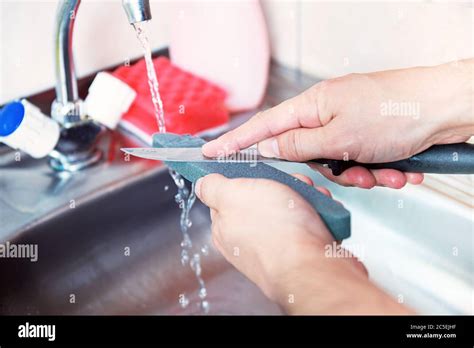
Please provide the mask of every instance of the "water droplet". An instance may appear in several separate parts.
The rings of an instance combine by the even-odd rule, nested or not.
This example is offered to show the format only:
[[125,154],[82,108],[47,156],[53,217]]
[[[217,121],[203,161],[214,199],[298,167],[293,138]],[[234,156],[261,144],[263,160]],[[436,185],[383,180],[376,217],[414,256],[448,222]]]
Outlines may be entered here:
[[209,254],[209,246],[206,244],[201,247],[201,252],[204,256],[208,256]]
[[181,252],[181,263],[184,267],[185,266],[189,263],[189,256],[187,250],[183,249]]
[[197,253],[195,253],[192,258],[190,262],[191,269],[194,270],[195,273],[198,278],[201,274],[200,255]]
[[184,234],[183,241],[182,239],[181,246],[182,248],[191,249],[192,247],[192,242],[188,234]]
[[204,300],[202,301],[201,302],[201,307],[202,311],[206,314],[208,314],[210,310],[210,305],[208,301]]
[[194,253],[191,262],[191,266],[194,267],[195,267],[195,266],[200,264],[200,255],[198,253]]
[[198,294],[201,299],[205,299],[207,296],[207,289],[205,287],[202,287],[199,289],[199,293]]
[[164,186],[164,191],[168,191],[169,190],[169,186],[167,185]]
[[180,305],[182,308],[186,308],[189,304],[190,302],[186,295],[185,294],[181,294],[178,301]]

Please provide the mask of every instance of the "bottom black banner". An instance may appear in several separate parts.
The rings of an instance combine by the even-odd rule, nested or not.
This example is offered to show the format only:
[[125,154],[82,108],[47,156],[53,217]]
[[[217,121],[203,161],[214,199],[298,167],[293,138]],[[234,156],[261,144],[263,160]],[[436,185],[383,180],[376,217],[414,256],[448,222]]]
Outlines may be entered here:
[[254,316],[110,316],[48,316],[44,317],[32,316],[0,316],[0,348],[28,344],[40,345],[69,344],[128,344],[133,346],[150,343],[224,344],[225,343],[284,343],[293,345],[298,343],[321,344],[391,344],[426,345],[473,346],[473,316],[467,316],[341,316],[306,316],[302,317],[276,316],[272,317]]

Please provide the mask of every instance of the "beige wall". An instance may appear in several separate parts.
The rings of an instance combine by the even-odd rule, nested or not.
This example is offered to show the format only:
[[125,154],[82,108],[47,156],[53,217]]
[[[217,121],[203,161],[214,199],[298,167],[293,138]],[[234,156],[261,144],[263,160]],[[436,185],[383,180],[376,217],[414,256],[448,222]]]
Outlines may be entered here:
[[[314,1],[301,1],[263,0],[262,4],[266,17],[272,44],[272,54],[277,61],[292,67],[297,67],[318,77],[330,77],[349,73],[419,65],[429,65],[460,58],[474,56],[473,30],[474,20],[474,9],[470,3],[421,1],[414,2]],[[0,0],[0,103],[25,95],[49,88],[54,85],[53,54],[53,34],[55,9],[57,1],[37,1]],[[78,76],[140,56],[140,48],[131,27],[127,23],[119,0],[83,0],[77,19],[75,35],[75,53]],[[170,0],[152,1],[153,20],[150,25],[151,41],[155,49],[168,44],[171,17]]]
[[419,65],[430,65],[467,57],[474,57],[474,9],[471,2],[398,1],[394,2],[380,1],[290,1],[264,0],[263,4],[269,25],[274,57],[282,63],[299,68],[318,77],[332,77],[354,72],[372,71]]

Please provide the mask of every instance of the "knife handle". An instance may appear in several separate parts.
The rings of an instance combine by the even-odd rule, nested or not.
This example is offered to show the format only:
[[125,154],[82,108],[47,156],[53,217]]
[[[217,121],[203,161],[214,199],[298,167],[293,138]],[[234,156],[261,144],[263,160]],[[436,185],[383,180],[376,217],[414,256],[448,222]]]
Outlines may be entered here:
[[308,163],[312,162],[326,165],[332,170],[332,174],[336,176],[340,175],[349,168],[356,166],[361,166],[370,169],[396,169],[404,172],[425,173],[452,174],[474,174],[474,144],[461,143],[456,144],[442,145],[435,145],[426,150],[407,159],[392,162],[380,163],[361,163],[350,160],[346,161],[340,160],[321,159],[309,161]]

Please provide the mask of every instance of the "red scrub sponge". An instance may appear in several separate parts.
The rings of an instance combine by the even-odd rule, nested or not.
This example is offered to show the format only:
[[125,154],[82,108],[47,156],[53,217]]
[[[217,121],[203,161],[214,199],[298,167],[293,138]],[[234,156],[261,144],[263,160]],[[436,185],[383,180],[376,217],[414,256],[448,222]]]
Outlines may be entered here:
[[[217,86],[205,80],[174,66],[166,57],[158,57],[153,60],[159,84],[159,91],[163,102],[166,128],[167,132],[182,134],[193,134],[208,129],[218,127],[228,122],[229,114],[224,105],[226,92]],[[142,59],[132,66],[123,66],[114,71],[113,75],[129,85],[137,92],[137,96],[127,112],[122,118],[121,125],[139,131],[145,135],[150,136],[158,131],[157,123],[151,98],[147,77],[145,60]]]

